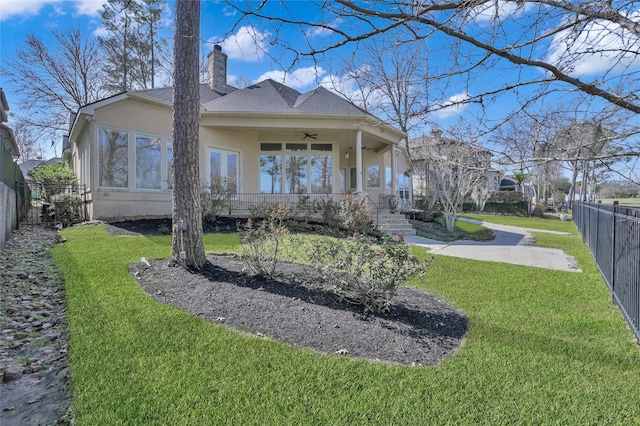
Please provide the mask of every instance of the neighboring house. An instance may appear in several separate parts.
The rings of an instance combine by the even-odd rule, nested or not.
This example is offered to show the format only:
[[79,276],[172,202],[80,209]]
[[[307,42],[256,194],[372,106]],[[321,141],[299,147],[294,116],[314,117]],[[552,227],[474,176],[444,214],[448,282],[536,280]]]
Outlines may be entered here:
[[43,160],[39,158],[37,159],[33,159],[27,160],[19,164],[19,167],[23,174],[26,182],[31,182],[31,179],[28,173],[32,170],[45,165],[52,164],[57,165],[62,163],[62,159],[58,157],[55,157],[48,160]]
[[436,184],[436,178],[433,165],[429,160],[429,156],[433,153],[431,147],[436,146],[437,152],[463,165],[485,170],[487,186],[487,193],[499,191],[501,173],[491,167],[492,153],[485,149],[475,148],[467,144],[443,138],[440,131],[432,131],[431,135],[409,140],[408,149],[413,164],[412,171],[412,182],[413,192],[416,197],[426,197],[431,193]]
[[7,111],[9,111],[9,105],[4,91],[0,86],[0,137],[2,140],[2,142],[13,158],[18,158],[20,154],[12,129],[3,123],[8,121]]
[[[398,174],[403,163],[396,158],[400,152],[396,147],[407,135],[322,87],[303,93],[269,79],[242,89],[235,88],[226,84],[227,57],[217,45],[209,56],[209,82],[200,86],[201,107],[199,141],[200,172],[203,186],[222,180],[228,185],[233,199],[255,201],[297,198],[301,194],[330,194],[365,193],[376,202],[381,194],[396,192]],[[89,219],[104,219],[171,216],[171,210],[172,108],[172,87],[125,92],[82,107],[74,119],[63,154],[78,176],[80,184],[86,185]]]
[[525,181],[521,186],[518,182],[514,177],[504,176],[500,182],[499,191],[515,191],[520,192],[528,196],[533,196],[533,189],[530,183]]

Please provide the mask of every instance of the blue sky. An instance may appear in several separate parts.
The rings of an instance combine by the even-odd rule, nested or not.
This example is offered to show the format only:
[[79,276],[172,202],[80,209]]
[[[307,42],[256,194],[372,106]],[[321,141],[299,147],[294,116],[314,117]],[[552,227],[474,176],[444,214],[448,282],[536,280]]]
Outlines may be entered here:
[[[272,42],[276,34],[267,23],[255,21],[234,26],[238,18],[234,10],[223,1],[205,0],[202,5],[201,34],[201,53],[206,56],[216,43],[221,45],[229,57],[228,67],[229,83],[239,76],[254,83],[269,77],[304,92],[328,81],[337,81],[349,89],[351,83],[340,71],[341,60],[348,57],[352,47],[334,51],[321,62],[302,61],[292,65],[292,56]],[[105,0],[0,0],[0,45],[2,62],[11,57],[29,32],[47,38],[51,29],[77,26],[89,36],[100,34],[101,25],[98,13]],[[529,68],[518,69],[498,63],[490,75],[482,75],[472,80],[461,78],[449,80],[433,91],[438,94],[430,101],[441,105],[473,95],[517,77],[516,72],[526,79],[543,75],[541,71]],[[472,123],[482,113],[477,103],[444,109],[429,116],[430,125],[446,128],[462,117]],[[428,39],[430,55],[427,59],[434,70],[450,66],[450,47],[447,40],[436,34]],[[499,119],[519,103],[518,93],[513,92],[502,95],[484,111],[483,120]],[[266,8],[280,8],[277,13],[303,14],[312,18],[323,14],[308,1],[287,1],[285,7],[278,1],[267,3]],[[321,31],[308,31],[303,38],[300,32],[290,33],[288,29],[276,35],[290,42],[322,44],[330,40],[331,34]],[[606,55],[586,57],[576,63],[577,72],[587,75],[601,71],[610,62]],[[562,44],[563,33],[559,33],[554,45],[533,53],[541,58],[559,57],[570,48]],[[490,8],[476,13],[468,22],[479,31],[490,24],[496,11]],[[19,95],[0,75],[0,84],[5,90],[13,113],[19,113]],[[165,16],[168,29],[161,35],[172,38],[174,2],[170,0]],[[593,46],[604,44],[615,47],[616,40],[594,40],[596,27],[589,39],[582,41]],[[631,68],[640,68],[639,59],[635,57],[625,58]],[[526,7],[520,11],[510,10],[504,5],[501,14],[527,13]],[[555,99],[560,99],[561,91]]]
[[[297,63],[291,68],[292,56],[270,43],[276,34],[267,25],[249,24],[233,27],[237,19],[235,11],[223,2],[208,0],[203,2],[201,28],[201,52],[205,56],[217,42],[229,56],[228,69],[230,83],[238,76],[255,82],[268,78],[280,81],[302,92],[312,89],[323,82],[332,81],[350,85],[338,71],[342,57],[348,56],[349,47],[332,54],[332,58],[320,63],[304,60]],[[40,35],[46,39],[50,30],[70,26],[78,26],[88,35],[100,35],[101,27],[98,12],[105,0],[3,0],[0,4],[0,26],[1,54],[3,61],[13,56],[16,48],[25,40],[27,34]],[[309,7],[311,3],[304,1],[288,1],[286,7],[293,13],[304,12],[306,16],[323,13]],[[442,96],[441,103],[466,98],[468,87],[450,87]],[[465,108],[459,107],[444,110],[432,116],[437,122],[455,118]],[[11,91],[11,84],[2,80],[0,75],[0,83],[5,89],[14,110],[18,109],[17,100],[19,94]],[[329,36],[321,31],[307,33],[308,39],[315,43],[322,43],[322,38]],[[168,28],[172,25],[174,3],[170,0],[165,16]],[[300,37],[300,34],[278,34],[285,37]],[[170,28],[163,35],[170,38],[172,33]],[[266,4],[271,7],[279,7],[276,2]]]

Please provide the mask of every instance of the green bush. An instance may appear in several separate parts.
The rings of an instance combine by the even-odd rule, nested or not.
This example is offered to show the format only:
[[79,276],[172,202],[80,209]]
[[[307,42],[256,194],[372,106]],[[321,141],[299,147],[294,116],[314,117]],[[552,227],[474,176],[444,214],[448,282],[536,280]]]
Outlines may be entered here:
[[45,203],[51,203],[51,197],[66,191],[69,185],[76,182],[77,178],[73,170],[65,165],[48,164],[43,166],[35,168],[29,171],[28,174],[34,183],[38,184],[41,196]]
[[323,274],[324,278],[333,285],[343,298],[354,303],[361,304],[364,308],[365,313],[372,312],[387,312],[398,286],[404,284],[411,276],[424,272],[424,268],[430,261],[426,263],[421,261],[411,253],[409,245],[400,240],[395,240],[385,234],[380,243],[361,235],[349,239],[315,241],[310,250],[310,258],[315,261],[314,268]]
[[61,193],[50,196],[50,202],[51,204],[48,210],[48,213],[54,221],[63,224],[76,223],[82,221],[84,216],[82,211],[83,201],[79,195],[70,193]]

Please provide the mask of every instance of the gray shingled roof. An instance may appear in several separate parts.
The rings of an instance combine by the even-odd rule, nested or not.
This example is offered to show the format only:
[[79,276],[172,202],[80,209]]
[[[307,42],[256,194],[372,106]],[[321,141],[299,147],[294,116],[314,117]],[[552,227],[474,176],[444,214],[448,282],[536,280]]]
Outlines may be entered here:
[[339,96],[322,87],[318,88],[303,94],[287,86],[269,79],[218,98],[205,104],[205,110],[219,112],[236,112],[276,114],[280,113],[287,114],[341,115],[368,115],[365,111]]
[[[322,87],[317,88],[303,94],[292,88],[273,80],[269,79],[242,89],[237,89],[228,85],[227,94],[223,96],[213,90],[206,84],[200,84],[200,99],[206,111],[219,112],[243,112],[248,113],[334,115],[356,115],[361,116],[370,114],[338,95]],[[168,103],[173,101],[173,87],[131,91],[130,93],[152,98]]]
[[[163,87],[165,88],[146,89],[130,91],[129,93],[136,94],[156,99],[163,102],[169,103],[169,104],[173,102],[173,87]],[[205,83],[201,83],[199,87],[200,91],[200,100],[201,104],[206,104],[216,99],[221,97],[221,95],[213,90]],[[237,90],[235,87],[227,85],[227,93],[231,93]]]

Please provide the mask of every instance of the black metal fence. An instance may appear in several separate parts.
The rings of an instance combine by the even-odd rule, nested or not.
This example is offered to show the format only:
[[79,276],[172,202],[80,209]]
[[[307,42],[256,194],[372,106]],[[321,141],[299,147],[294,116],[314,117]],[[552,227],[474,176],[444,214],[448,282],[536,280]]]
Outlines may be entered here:
[[87,215],[86,208],[86,196],[84,187],[76,183],[72,184],[46,183],[26,183],[16,183],[18,196],[17,200],[18,204],[29,205],[28,212],[19,219],[19,226],[35,225],[53,227],[66,227],[86,220]]
[[572,217],[602,274],[612,294],[612,299],[620,308],[640,342],[640,208],[627,207],[597,203],[574,202],[572,208]]

